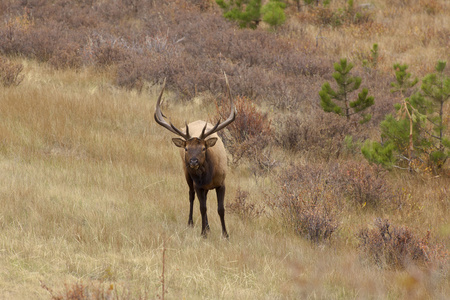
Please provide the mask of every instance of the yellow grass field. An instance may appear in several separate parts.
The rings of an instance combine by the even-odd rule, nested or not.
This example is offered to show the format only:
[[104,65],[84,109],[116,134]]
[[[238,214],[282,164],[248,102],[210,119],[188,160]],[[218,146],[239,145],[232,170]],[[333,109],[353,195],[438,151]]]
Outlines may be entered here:
[[[209,192],[208,211],[211,230],[206,239],[201,237],[201,220],[197,198],[194,205],[194,228],[187,227],[189,209],[188,192],[178,150],[171,141],[172,135],[153,120],[153,113],[161,86],[145,82],[141,92],[118,87],[113,83],[116,66],[68,68],[59,69],[33,59],[13,55],[10,60],[24,65],[24,81],[16,87],[0,87],[0,299],[294,299],[448,299],[450,294],[450,264],[448,253],[450,246],[450,181],[448,175],[412,175],[395,170],[386,175],[387,181],[403,194],[404,207],[400,210],[339,207],[339,227],[329,241],[315,244],[293,232],[266,203],[272,197],[278,197],[280,187],[276,181],[286,166],[306,163],[324,165],[323,161],[275,147],[271,158],[283,164],[280,168],[254,175],[248,161],[229,166],[225,202],[232,203],[241,188],[249,193],[248,202],[265,208],[266,213],[247,220],[230,211],[224,214],[230,239],[222,239],[215,192]],[[446,59],[450,65],[450,41],[428,43],[428,36],[450,39],[450,4],[446,1],[415,1],[403,11],[396,10],[388,1],[375,1],[374,21],[384,26],[369,28],[348,25],[338,29],[305,24],[312,13],[295,13],[288,19],[289,37],[295,39],[300,30],[312,40],[319,38],[318,51],[349,58],[356,62],[377,42],[380,46],[379,72],[389,73],[394,63],[400,61],[411,65],[412,71],[421,76],[432,71],[437,59]],[[440,248],[443,260],[424,265],[410,263],[404,268],[383,268],[372,263],[359,252],[357,235],[361,228],[372,228],[376,217],[391,219],[392,223],[406,225],[423,237],[429,229]],[[201,93],[192,101],[180,101],[170,90],[165,93],[164,111],[176,126],[198,119],[209,120],[216,112],[215,94]],[[268,112],[269,118],[284,113],[261,103],[261,109]],[[443,10],[433,15],[418,9],[420,5]],[[379,135],[373,127],[369,135]],[[69,298],[83,293],[84,298]]]
[[[30,61],[23,61],[27,76],[19,88],[1,89],[1,104],[0,134],[2,138],[0,164],[0,196],[1,206],[0,299],[49,299],[49,287],[55,295],[80,282],[89,287],[111,289],[120,295],[153,299],[162,296],[163,250],[164,254],[164,280],[167,299],[385,299],[427,298],[442,299],[450,292],[448,273],[444,277],[440,270],[415,268],[399,271],[382,270],[359,260],[350,235],[345,241],[315,246],[286,230],[271,218],[260,218],[253,221],[242,221],[234,215],[226,215],[230,240],[221,239],[219,218],[216,213],[215,195],[211,195],[208,204],[212,229],[207,239],[201,238],[198,202],[194,213],[195,225],[193,229],[187,227],[188,207],[187,187],[182,176],[178,151],[171,143],[169,135],[153,121],[152,116],[159,87],[151,87],[140,95],[109,86],[106,74],[87,70],[75,71],[56,71]],[[250,199],[257,203],[263,198],[263,191],[271,185],[264,179],[256,180],[241,166],[230,170],[226,200],[232,199],[239,185],[250,191]],[[191,115],[207,119],[211,106],[196,104],[188,107],[170,106],[166,109],[173,116]],[[429,222],[448,223],[448,212],[441,211],[442,216],[424,216]],[[350,216],[343,222],[364,222],[359,216]],[[346,230],[340,235],[352,234]],[[428,208],[435,213],[438,209]]]

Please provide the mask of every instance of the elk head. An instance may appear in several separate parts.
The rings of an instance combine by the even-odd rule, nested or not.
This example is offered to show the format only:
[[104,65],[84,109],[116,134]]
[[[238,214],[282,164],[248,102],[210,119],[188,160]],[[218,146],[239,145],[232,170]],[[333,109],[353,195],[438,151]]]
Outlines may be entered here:
[[206,157],[207,149],[214,146],[219,138],[213,137],[207,138],[211,135],[223,129],[235,120],[236,110],[232,99],[231,92],[226,74],[224,73],[229,96],[231,111],[229,116],[225,121],[221,123],[220,120],[211,128],[207,129],[208,123],[206,122],[199,136],[190,137],[189,127],[186,123],[185,133],[177,128],[171,123],[170,124],[164,119],[165,117],[160,108],[161,101],[165,86],[165,79],[164,81],[162,90],[157,101],[155,113],[154,117],[157,123],[182,138],[172,138],[173,143],[178,147],[185,149],[185,160],[186,166],[194,170],[196,170],[203,165]]

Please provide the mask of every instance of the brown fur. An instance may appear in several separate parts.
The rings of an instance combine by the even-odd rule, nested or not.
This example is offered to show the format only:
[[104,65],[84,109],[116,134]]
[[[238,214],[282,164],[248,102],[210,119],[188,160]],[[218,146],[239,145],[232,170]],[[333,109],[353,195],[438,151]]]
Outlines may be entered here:
[[[223,186],[225,180],[227,169],[227,156],[225,148],[223,143],[219,136],[215,133],[209,137],[214,137],[219,138],[214,146],[207,149],[208,156],[212,164],[214,165],[213,180],[210,184],[203,186],[202,188],[209,190],[213,189],[219,186]],[[206,122],[204,121],[198,120],[188,124],[190,135],[193,137],[199,137],[204,126]],[[185,161],[185,150],[180,148],[180,153],[183,163],[183,168],[186,176],[188,176],[188,170]],[[208,122],[207,130],[214,126]],[[183,130],[185,131],[185,127]]]
[[[188,225],[193,226],[193,206],[196,193],[200,204],[200,210],[202,217],[202,235],[206,238],[206,234],[209,229],[206,204],[208,190],[216,189],[218,204],[218,213],[220,217],[222,226],[222,235],[228,239],[228,234],[226,230],[224,215],[225,180],[227,168],[227,155],[223,143],[216,133],[211,134],[205,139],[200,139],[201,134],[206,122],[204,121],[196,121],[188,124],[190,138],[186,140],[178,138],[173,139],[176,146],[180,147],[180,154],[182,159],[185,176],[189,189],[190,210],[189,215]],[[195,164],[191,164],[191,159],[198,159]],[[208,123],[207,130],[214,127]],[[186,133],[186,127],[183,132]]]
[[188,225],[193,226],[193,207],[196,193],[199,200],[202,219],[202,229],[201,233],[205,238],[209,227],[207,216],[207,208],[206,204],[208,191],[212,189],[216,189],[217,200],[218,204],[217,209],[221,222],[222,228],[222,235],[228,239],[224,216],[225,214],[224,204],[225,190],[225,180],[227,168],[227,156],[223,143],[216,133],[230,124],[235,120],[236,112],[227,78],[225,73],[225,78],[228,89],[231,109],[229,117],[222,123],[218,122],[214,126],[204,121],[196,121],[189,124],[182,130],[177,129],[174,125],[168,123],[160,108],[163,93],[165,86],[165,80],[162,89],[157,101],[154,117],[157,123],[173,133],[181,137],[171,139],[176,146],[181,148],[181,154],[185,176],[189,189],[190,210],[189,215]]

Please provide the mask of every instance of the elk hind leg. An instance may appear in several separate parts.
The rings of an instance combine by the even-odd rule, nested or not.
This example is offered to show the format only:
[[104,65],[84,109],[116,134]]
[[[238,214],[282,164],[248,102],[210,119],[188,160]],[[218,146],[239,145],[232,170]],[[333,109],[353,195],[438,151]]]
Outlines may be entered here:
[[220,219],[222,227],[222,233],[223,237],[228,238],[229,236],[226,229],[225,221],[224,217],[225,213],[224,205],[225,187],[226,186],[223,186],[216,188],[217,199],[218,203],[218,212]]

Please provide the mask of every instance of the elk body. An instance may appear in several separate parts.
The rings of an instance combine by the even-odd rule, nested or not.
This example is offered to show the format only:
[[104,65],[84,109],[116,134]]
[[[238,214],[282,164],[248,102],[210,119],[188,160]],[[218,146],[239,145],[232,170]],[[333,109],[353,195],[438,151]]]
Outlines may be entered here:
[[227,78],[225,77],[227,84],[230,102],[231,111],[228,119],[222,123],[218,122],[214,125],[208,123],[200,120],[187,124],[183,130],[179,130],[172,124],[167,123],[160,107],[161,101],[165,86],[165,82],[156,104],[155,117],[156,122],[181,138],[173,138],[172,140],[175,145],[179,147],[183,163],[184,174],[189,188],[189,197],[190,207],[188,225],[193,227],[193,210],[195,195],[196,193],[200,204],[200,209],[202,220],[202,228],[201,233],[205,238],[209,228],[206,203],[209,190],[215,189],[218,203],[218,213],[220,218],[222,229],[222,236],[228,237],[224,217],[225,211],[224,207],[225,187],[225,180],[227,168],[227,156],[223,143],[216,133],[221,130],[234,121],[236,113],[231,94]]

